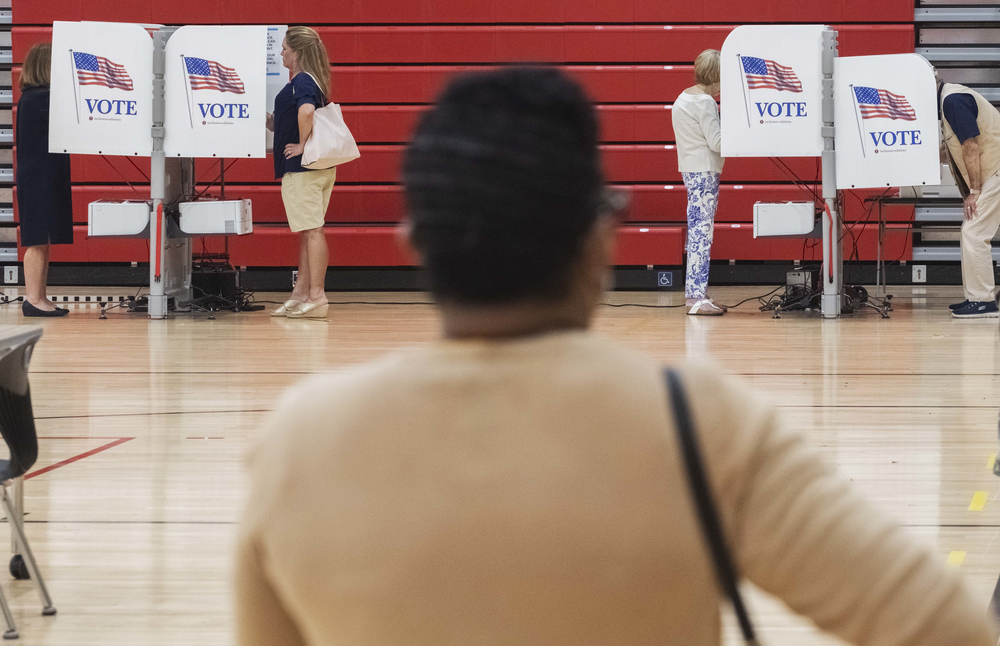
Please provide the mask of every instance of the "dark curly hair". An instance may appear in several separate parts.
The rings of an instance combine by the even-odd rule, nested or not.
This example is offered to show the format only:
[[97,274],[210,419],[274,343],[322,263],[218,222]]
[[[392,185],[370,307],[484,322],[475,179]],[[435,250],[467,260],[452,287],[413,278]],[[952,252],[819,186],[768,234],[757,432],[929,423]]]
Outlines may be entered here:
[[422,118],[405,156],[403,178],[413,231],[412,240],[424,257],[431,290],[439,300],[465,304],[495,304],[564,297],[570,288],[572,268],[601,208],[604,183],[600,165],[597,122],[593,108],[582,88],[557,68],[513,67],[458,77],[443,92],[434,108]]

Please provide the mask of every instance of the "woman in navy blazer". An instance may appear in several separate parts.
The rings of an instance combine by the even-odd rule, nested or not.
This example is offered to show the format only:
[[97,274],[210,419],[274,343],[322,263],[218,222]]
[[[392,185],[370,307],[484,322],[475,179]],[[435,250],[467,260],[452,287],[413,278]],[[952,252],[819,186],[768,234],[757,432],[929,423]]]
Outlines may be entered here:
[[21,92],[17,108],[16,138],[17,160],[16,183],[20,225],[20,244],[24,249],[25,295],[21,313],[28,317],[52,317],[67,315],[69,310],[58,308],[46,296],[50,244],[73,244],[72,199],[69,155],[49,153],[49,91],[51,60],[51,47],[48,43],[35,45],[27,54],[19,81]]

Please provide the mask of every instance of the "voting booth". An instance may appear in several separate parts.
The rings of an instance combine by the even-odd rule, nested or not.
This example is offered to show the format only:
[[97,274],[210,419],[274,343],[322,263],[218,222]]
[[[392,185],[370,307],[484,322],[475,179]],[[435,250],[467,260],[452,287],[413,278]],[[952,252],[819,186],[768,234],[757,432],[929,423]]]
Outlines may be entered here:
[[932,66],[922,56],[915,54],[889,55],[838,58],[835,62],[835,84],[837,172],[837,187],[843,189],[935,185],[940,184],[939,130],[936,101],[936,83]]
[[822,161],[822,202],[754,205],[754,235],[802,235],[808,230],[809,210],[819,217],[823,240],[823,260],[821,310],[824,318],[839,318],[842,309],[843,229],[837,190],[846,189],[937,184],[939,176],[937,120],[933,71],[925,59],[915,54],[837,58],[837,32],[824,25],[763,25],[738,27],[729,34],[721,51],[721,120],[723,157],[820,157]]
[[87,213],[89,236],[142,237],[150,239],[149,318],[165,319],[170,297],[180,302],[191,301],[192,236],[243,235],[253,231],[250,200],[225,201],[200,198],[195,189],[195,158],[265,158],[268,143],[265,122],[272,77],[275,51],[280,51],[281,29],[258,26],[188,26],[179,28],[118,23],[82,22],[55,22],[53,26],[50,131],[49,150],[62,153],[151,157],[150,202],[94,202]]

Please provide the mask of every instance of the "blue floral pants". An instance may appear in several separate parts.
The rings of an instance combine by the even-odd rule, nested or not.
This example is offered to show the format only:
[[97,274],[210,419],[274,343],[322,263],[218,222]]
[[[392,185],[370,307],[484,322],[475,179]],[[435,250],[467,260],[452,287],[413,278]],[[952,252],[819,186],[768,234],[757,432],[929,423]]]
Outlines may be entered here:
[[719,195],[720,173],[710,172],[684,172],[682,176],[687,192],[688,201],[687,214],[687,266],[685,292],[688,299],[702,299],[706,297],[715,217]]

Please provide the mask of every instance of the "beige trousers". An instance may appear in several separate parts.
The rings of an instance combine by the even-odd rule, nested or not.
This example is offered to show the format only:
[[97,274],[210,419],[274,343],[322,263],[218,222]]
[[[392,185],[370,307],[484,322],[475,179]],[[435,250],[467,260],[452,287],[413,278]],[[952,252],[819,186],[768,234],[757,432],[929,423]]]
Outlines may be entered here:
[[983,183],[977,205],[977,215],[971,220],[964,220],[961,230],[961,260],[965,298],[971,301],[993,301],[995,297],[995,283],[991,241],[1000,227],[1000,171],[990,177]]

